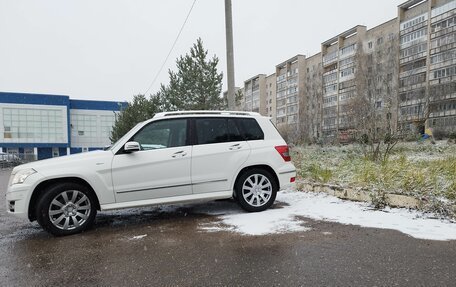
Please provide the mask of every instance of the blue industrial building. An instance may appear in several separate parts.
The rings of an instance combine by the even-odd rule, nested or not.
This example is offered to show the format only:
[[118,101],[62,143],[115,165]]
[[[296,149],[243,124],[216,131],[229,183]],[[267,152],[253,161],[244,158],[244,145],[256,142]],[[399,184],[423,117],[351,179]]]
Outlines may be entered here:
[[54,95],[0,92],[0,152],[4,152],[23,155],[27,159],[42,159],[99,149],[110,144],[109,137],[117,115],[123,109],[127,106],[126,102],[84,100],[74,100],[62,95]]

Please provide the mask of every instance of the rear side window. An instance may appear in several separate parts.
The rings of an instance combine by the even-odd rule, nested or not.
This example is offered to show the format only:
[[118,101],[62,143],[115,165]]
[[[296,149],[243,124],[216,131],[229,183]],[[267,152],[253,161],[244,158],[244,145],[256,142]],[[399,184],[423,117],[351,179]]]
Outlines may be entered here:
[[209,144],[226,142],[239,141],[243,140],[241,133],[234,120],[229,118],[196,118],[195,120],[196,130],[197,144]]
[[248,141],[255,140],[264,140],[264,134],[256,120],[251,118],[236,118],[235,120],[237,125],[239,128],[242,136],[244,140]]

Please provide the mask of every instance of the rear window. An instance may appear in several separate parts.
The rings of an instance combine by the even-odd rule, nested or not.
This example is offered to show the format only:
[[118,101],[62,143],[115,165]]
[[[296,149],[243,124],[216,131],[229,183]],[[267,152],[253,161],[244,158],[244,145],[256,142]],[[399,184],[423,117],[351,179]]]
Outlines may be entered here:
[[244,140],[248,141],[255,140],[264,140],[264,134],[256,120],[251,118],[236,118],[235,120],[237,125],[239,128],[242,136]]
[[210,144],[228,142],[241,141],[264,140],[264,134],[256,120],[251,118],[195,118],[196,134],[196,138],[197,144]]
[[199,118],[195,119],[196,127],[197,144],[209,144],[226,142],[239,141],[243,140],[242,136],[236,124],[233,119],[229,118]]

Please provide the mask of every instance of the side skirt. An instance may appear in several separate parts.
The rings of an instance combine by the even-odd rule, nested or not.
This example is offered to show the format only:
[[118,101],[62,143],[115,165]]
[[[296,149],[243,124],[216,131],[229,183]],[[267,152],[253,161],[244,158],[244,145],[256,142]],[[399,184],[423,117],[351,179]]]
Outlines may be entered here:
[[104,204],[100,205],[101,211],[107,210],[111,210],[116,209],[137,207],[146,206],[167,204],[182,203],[194,202],[201,201],[208,201],[220,199],[227,199],[233,197],[233,191],[224,191],[220,192],[207,193],[199,194],[195,194],[162,198],[125,202],[120,203]]

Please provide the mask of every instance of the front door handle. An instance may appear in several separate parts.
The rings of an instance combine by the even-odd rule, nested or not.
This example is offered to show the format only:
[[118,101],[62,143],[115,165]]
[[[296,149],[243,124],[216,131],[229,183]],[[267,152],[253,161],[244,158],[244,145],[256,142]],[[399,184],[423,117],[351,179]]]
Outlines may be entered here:
[[182,150],[182,151],[175,152],[172,156],[173,158],[182,157],[186,156],[187,154],[186,152]]
[[229,150],[238,150],[242,148],[243,147],[239,144],[235,144],[231,146],[230,145]]

